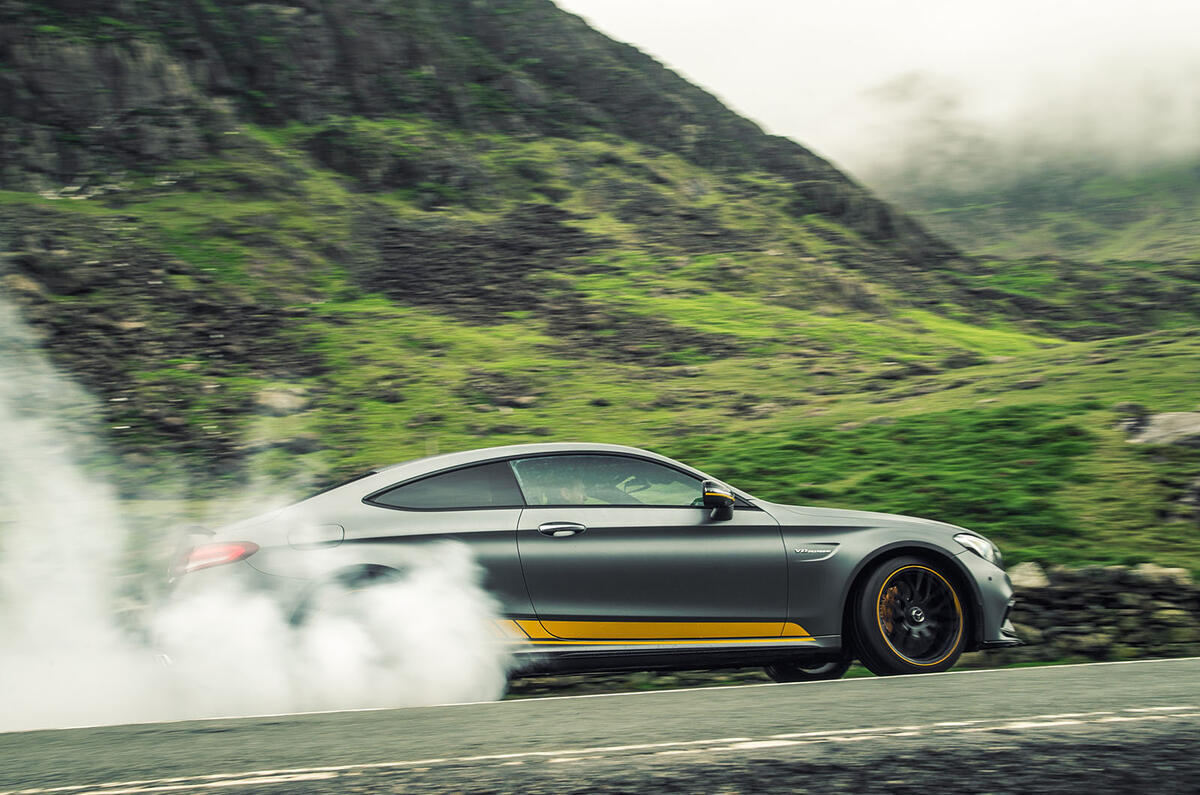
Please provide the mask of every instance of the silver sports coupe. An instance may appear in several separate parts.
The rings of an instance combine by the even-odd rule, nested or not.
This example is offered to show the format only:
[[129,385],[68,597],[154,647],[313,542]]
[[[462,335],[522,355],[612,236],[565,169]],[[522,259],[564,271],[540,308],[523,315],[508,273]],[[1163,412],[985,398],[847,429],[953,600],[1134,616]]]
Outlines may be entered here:
[[183,551],[175,575],[190,587],[208,578],[231,578],[279,593],[295,621],[303,621],[307,603],[332,587],[355,590],[402,577],[415,545],[452,539],[466,545],[483,572],[483,585],[499,604],[499,627],[513,641],[519,672],[682,669],[763,665],[777,681],[837,678],[855,657],[877,675],[934,672],[950,668],[964,651],[1019,644],[1009,619],[1014,595],[998,549],[984,536],[954,525],[907,516],[776,504],[755,497],[678,461],[640,449],[607,444],[549,443],[488,448],[434,456],[379,469],[270,514],[217,529]]

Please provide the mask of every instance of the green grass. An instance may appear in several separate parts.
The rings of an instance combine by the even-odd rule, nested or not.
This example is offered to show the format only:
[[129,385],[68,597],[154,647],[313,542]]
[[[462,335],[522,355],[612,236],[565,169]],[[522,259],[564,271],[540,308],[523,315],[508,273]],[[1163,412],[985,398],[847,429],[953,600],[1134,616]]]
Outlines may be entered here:
[[723,437],[698,437],[680,445],[686,458],[708,462],[725,477],[761,496],[784,503],[838,505],[930,517],[970,527],[994,536],[1016,560],[1033,557],[1033,550],[1057,554],[1077,541],[1084,528],[1056,499],[1062,488],[1087,476],[1079,472],[1078,463],[1094,450],[1093,435],[1071,420],[1074,406],[1031,405],[1000,409],[964,409],[902,418],[888,424],[869,424],[838,430],[811,423],[783,433],[757,437],[751,447]]
[[[1200,392],[1200,336],[1189,308],[1130,310],[1123,301],[1148,300],[1187,282],[1166,266],[1133,262],[1075,269],[1074,282],[1041,261],[992,261],[959,276],[965,285],[1058,302],[1080,313],[1063,319],[955,303],[966,294],[949,287],[934,295],[856,268],[873,263],[871,246],[826,217],[788,215],[789,187],[777,177],[708,172],[675,156],[607,137],[573,140],[467,133],[417,117],[239,129],[238,145],[220,159],[191,161],[130,178],[116,196],[76,201],[0,191],[0,205],[37,223],[123,228],[167,270],[162,279],[180,294],[214,289],[200,275],[247,301],[308,312],[278,334],[300,355],[322,366],[290,378],[258,361],[217,361],[144,348],[119,389],[137,389],[144,402],[109,404],[110,418],[142,429],[123,440],[141,455],[183,448],[170,473],[193,468],[212,426],[248,443],[244,469],[199,479],[192,496],[202,501],[235,492],[250,472],[303,490],[319,480],[434,452],[527,441],[574,440],[625,443],[679,456],[764,497],[792,502],[911,513],[970,526],[994,536],[1012,560],[1127,562],[1147,559],[1200,571],[1200,542],[1175,503],[1200,463],[1174,451],[1146,451],[1126,443],[1111,406],[1133,400],[1155,411],[1193,410]],[[555,261],[543,293],[567,295],[600,316],[633,318],[620,332],[602,324],[566,342],[547,321],[543,305],[473,319],[450,307],[380,295],[359,274],[379,262],[372,235],[391,222],[492,234],[529,200],[574,212],[566,225],[598,236],[597,245]],[[255,394],[285,385],[302,388],[310,401],[304,412],[281,418],[254,414]],[[50,297],[65,313],[112,312],[121,293],[108,289]],[[402,159],[434,158],[428,172],[395,181],[346,173],[376,160],[383,176]],[[147,335],[186,341],[188,320],[147,304]],[[332,130],[365,161],[318,161],[311,142]],[[176,449],[137,413],[180,417],[193,446]],[[1111,339],[1068,343],[1067,333],[1105,323],[1117,327]],[[1115,320],[1136,311],[1155,332],[1124,336]],[[672,330],[671,342],[638,339],[639,321]],[[612,352],[658,345],[654,364]],[[527,409],[500,405],[513,394],[537,398]],[[440,180],[457,194],[421,185]],[[943,364],[966,353],[969,366]],[[82,237],[60,244],[88,250]],[[107,263],[116,252],[86,254]],[[702,350],[691,337],[717,341]]]

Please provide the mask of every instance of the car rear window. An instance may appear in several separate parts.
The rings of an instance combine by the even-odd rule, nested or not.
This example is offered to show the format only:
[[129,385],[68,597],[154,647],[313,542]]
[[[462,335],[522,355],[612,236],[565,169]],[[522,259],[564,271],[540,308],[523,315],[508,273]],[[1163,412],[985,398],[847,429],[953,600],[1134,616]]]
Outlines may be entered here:
[[510,467],[507,462],[496,462],[445,472],[404,484],[371,496],[367,502],[387,507],[417,510],[444,510],[513,507],[522,507],[524,502]]

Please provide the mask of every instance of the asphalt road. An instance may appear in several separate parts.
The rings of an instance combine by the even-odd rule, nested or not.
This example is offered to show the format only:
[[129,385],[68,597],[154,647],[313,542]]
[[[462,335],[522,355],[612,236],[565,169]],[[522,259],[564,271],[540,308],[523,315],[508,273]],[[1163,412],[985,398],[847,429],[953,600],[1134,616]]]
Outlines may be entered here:
[[962,672],[922,676],[523,700],[438,707],[231,719],[0,734],[0,795],[55,793],[252,793],[565,792],[937,792],[1200,792],[1200,659]]

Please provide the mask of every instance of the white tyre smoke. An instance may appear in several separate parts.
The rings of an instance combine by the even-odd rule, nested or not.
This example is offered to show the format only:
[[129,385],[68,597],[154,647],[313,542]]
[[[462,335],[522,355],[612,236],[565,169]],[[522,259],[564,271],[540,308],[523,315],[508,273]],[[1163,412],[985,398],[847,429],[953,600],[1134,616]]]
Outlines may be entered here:
[[[0,299],[0,495],[0,731],[341,708],[402,706],[491,699],[503,694],[509,655],[496,638],[494,603],[479,585],[479,572],[464,545],[433,546],[416,555],[405,579],[356,592],[348,603],[315,611],[302,625],[292,625],[289,610],[263,594],[220,592],[196,596],[152,612],[146,636],[135,636],[116,617],[118,565],[129,539],[113,489],[85,473],[79,462],[89,442],[84,430],[98,413],[93,399],[52,367],[13,306]],[[155,660],[158,650],[169,654],[174,664],[166,666]]]

